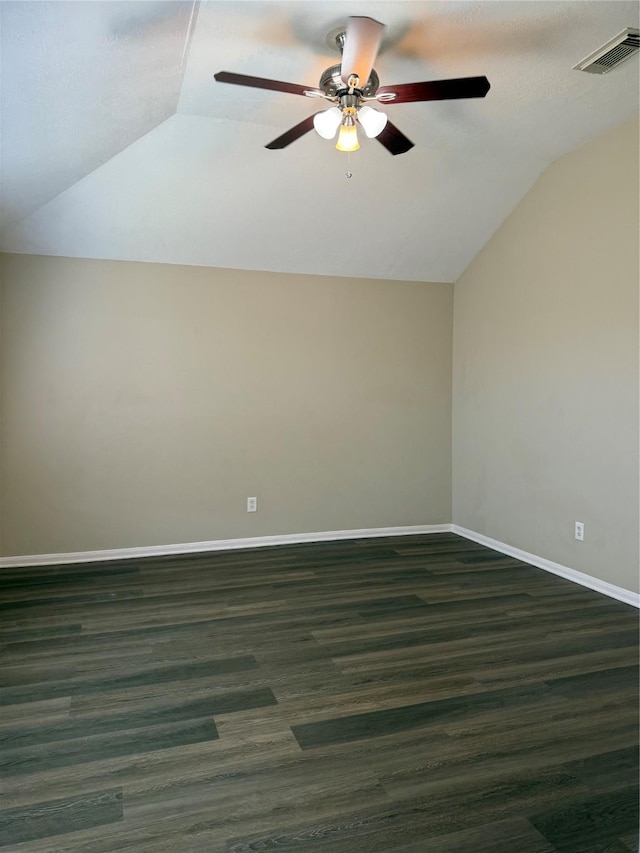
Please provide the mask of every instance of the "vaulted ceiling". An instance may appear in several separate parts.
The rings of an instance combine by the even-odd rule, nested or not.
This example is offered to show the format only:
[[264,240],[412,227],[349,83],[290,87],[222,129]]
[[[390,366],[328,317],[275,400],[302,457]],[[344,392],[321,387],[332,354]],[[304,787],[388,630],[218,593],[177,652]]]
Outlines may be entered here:
[[[407,2],[217,2],[41,0],[1,3],[3,251],[410,280],[455,281],[551,161],[638,113],[638,56],[603,76],[574,71],[571,67],[627,26],[638,26],[638,3],[628,0],[510,2],[506,0]],[[317,86],[322,70],[340,60],[325,38],[351,15],[369,15],[388,25],[376,66],[382,85],[486,74],[492,86],[485,99],[388,105],[383,108],[416,147],[394,158],[374,139],[362,139],[359,152],[347,156],[312,131],[284,150],[270,152],[263,145],[318,109],[317,100],[217,83],[212,74],[224,70]]]

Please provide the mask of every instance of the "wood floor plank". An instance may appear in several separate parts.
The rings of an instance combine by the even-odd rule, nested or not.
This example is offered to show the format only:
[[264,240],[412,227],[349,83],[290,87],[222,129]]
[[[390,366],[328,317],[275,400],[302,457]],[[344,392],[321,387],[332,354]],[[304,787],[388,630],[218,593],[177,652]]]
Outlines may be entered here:
[[190,677],[211,676],[219,673],[239,671],[257,668],[257,662],[253,656],[242,656],[234,658],[221,659],[163,666],[151,666],[135,671],[103,676],[99,678],[83,677],[74,677],[73,671],[66,670],[58,671],[48,670],[41,675],[38,671],[34,676],[27,672],[28,684],[16,686],[10,683],[14,680],[9,678],[10,686],[0,691],[0,705],[9,705],[21,702],[46,700],[60,696],[77,695],[114,689],[123,689],[150,684],[160,684]]
[[639,781],[639,756],[637,747],[633,746],[627,748],[599,753],[563,765],[568,771],[574,773],[577,777],[596,790],[604,791],[608,789],[631,788]]
[[98,735],[188,720],[201,719],[252,708],[260,708],[278,704],[270,689],[248,691],[230,691],[193,700],[180,702],[146,703],[144,708],[113,714],[97,713],[81,716],[74,715],[56,723],[45,726],[34,724],[15,727],[0,736],[0,746],[6,755],[12,750],[59,741],[90,738]]
[[552,683],[552,688],[560,694],[569,697],[580,697],[595,690],[610,691],[619,688],[631,689],[637,696],[640,670],[637,664],[626,666],[616,667],[578,675],[555,679]]
[[70,697],[65,697],[37,702],[30,702],[5,706],[0,713],[0,731],[10,728],[27,724],[34,725],[45,729],[51,724],[61,720],[68,719],[70,711]]
[[638,716],[638,614],[635,609],[451,533],[428,536],[398,536],[75,565],[14,568],[0,575],[0,655],[3,685],[0,702],[3,842],[17,853],[175,853],[216,853],[264,850],[347,853],[627,853],[637,846],[637,807],[632,789],[637,782]]
[[[230,853],[247,853],[251,850],[274,849],[291,853],[295,851],[328,849],[335,852],[384,853],[403,844],[409,849],[430,851],[439,838],[483,825],[479,815],[484,814],[490,817],[489,824],[506,819],[510,811],[539,802],[562,801],[576,792],[576,787],[566,778],[548,779],[542,790],[528,785],[509,789],[511,806],[506,799],[487,799],[486,792],[466,791],[459,796],[427,794],[423,797],[396,801],[388,808],[382,803],[374,810],[354,807],[332,821],[322,820],[321,816],[306,823],[284,827],[280,832],[232,839],[221,849]],[[459,811],[453,805],[454,801],[459,803]]]
[[91,827],[100,827],[123,820],[123,793],[121,788],[111,788],[72,798],[51,800],[33,804],[29,807],[0,811],[0,847],[67,833]]
[[72,766],[121,755],[136,754],[171,748],[185,744],[197,743],[214,739],[219,736],[213,719],[199,719],[141,727],[74,739],[56,740],[37,745],[3,750],[0,760],[0,775],[6,776],[29,774],[52,768]]
[[[467,851],[475,853],[557,853],[556,849],[524,818],[514,818],[481,825],[428,840],[428,853],[463,853]],[[391,848],[389,853],[415,853],[415,844]]]
[[476,692],[434,701],[408,705],[292,726],[293,733],[303,749],[350,741],[424,726],[434,722],[449,721],[457,717],[518,706],[547,695],[549,690],[543,685],[533,685],[532,687],[514,688],[496,691]]
[[612,845],[612,839],[631,831],[637,830],[638,823],[637,816],[638,812],[639,790],[638,785],[626,789],[605,794],[587,800],[569,804],[561,808],[534,815],[530,818],[532,825],[555,846],[558,853],[605,853]]

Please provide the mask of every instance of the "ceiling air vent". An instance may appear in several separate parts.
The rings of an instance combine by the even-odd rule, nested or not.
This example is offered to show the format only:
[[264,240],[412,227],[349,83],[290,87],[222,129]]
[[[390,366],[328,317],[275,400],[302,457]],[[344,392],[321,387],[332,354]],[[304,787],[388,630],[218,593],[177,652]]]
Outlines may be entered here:
[[603,74],[608,72],[632,55],[638,52],[640,48],[639,30],[635,28],[627,28],[619,34],[587,57],[573,68],[577,70],[585,71],[590,73]]

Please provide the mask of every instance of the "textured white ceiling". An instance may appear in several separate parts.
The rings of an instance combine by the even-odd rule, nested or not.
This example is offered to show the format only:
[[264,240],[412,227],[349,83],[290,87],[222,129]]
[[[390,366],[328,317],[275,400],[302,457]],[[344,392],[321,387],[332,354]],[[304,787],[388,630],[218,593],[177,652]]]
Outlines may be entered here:
[[117,2],[58,2],[54,0],[0,3],[1,43],[0,59],[2,96],[2,223],[21,219],[127,147],[131,143],[176,112],[182,79],[181,61],[191,6],[187,3],[154,0],[141,3]]
[[[571,67],[626,26],[638,26],[638,3],[628,0],[511,2],[507,0],[438,2],[202,2],[42,2],[2,2],[2,211],[6,223],[1,246],[6,251],[411,280],[454,281],[551,161],[638,112],[639,81],[637,56],[604,77],[576,72]],[[280,152],[262,146],[319,108],[317,102],[301,97],[216,83],[211,75],[222,69],[316,86],[322,70],[340,59],[325,43],[326,34],[354,14],[368,14],[388,25],[376,68],[383,84],[486,74],[492,85],[486,99],[386,106],[391,120],[417,144],[409,153],[393,158],[376,140],[361,139],[361,150],[347,159],[353,178],[346,179],[347,157],[312,132]]]

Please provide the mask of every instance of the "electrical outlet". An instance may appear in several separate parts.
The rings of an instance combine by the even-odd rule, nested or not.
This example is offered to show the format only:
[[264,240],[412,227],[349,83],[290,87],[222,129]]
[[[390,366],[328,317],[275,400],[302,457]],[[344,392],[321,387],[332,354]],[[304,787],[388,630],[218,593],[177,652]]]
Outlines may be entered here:
[[584,523],[576,520],[575,525],[575,539],[580,541],[584,541]]
[[257,512],[257,497],[247,497],[247,512]]

